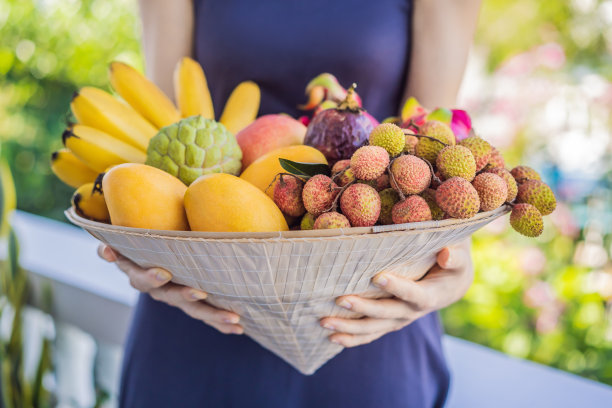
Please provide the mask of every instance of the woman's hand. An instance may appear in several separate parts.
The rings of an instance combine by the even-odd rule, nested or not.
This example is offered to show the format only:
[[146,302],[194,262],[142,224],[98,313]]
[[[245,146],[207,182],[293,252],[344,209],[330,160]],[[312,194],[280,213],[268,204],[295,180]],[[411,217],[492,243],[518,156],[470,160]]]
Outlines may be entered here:
[[115,262],[119,268],[129,277],[130,283],[133,287],[141,292],[147,293],[154,299],[178,308],[194,319],[200,320],[225,334],[243,334],[243,328],[238,324],[240,317],[235,313],[215,308],[203,302],[208,294],[200,290],[176,284],[170,282],[172,276],[170,272],[160,268],[143,269],[104,244],[100,244],[97,255],[109,262]]
[[401,329],[424,315],[452,304],[463,296],[471,284],[473,277],[473,269],[470,251],[470,240],[466,241],[458,246],[445,248],[437,254],[437,263],[422,280],[416,281],[383,271],[373,278],[373,284],[393,295],[393,298],[381,299],[369,299],[354,295],[342,296],[337,299],[336,304],[365,316],[356,319],[332,317],[327,317],[321,320],[321,326],[335,332],[330,337],[331,341],[347,348],[369,343],[390,332]]

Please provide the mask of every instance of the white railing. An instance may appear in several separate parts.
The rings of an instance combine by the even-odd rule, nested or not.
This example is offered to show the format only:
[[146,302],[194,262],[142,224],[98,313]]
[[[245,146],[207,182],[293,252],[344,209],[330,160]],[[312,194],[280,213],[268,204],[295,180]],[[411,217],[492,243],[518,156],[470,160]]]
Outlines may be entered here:
[[[40,302],[42,285],[49,284],[53,290],[52,312],[56,321],[77,327],[102,342],[117,346],[123,342],[137,294],[129,285],[126,277],[113,266],[99,259],[96,254],[97,241],[83,231],[72,226],[18,211],[11,220],[19,239],[21,250],[21,265],[30,272],[35,294],[33,304]],[[499,408],[523,406],[544,407],[612,407],[612,388],[599,383],[531,362],[510,357],[482,346],[446,335],[444,345],[453,377],[448,407],[495,407]],[[109,372],[117,371],[118,363],[113,361]],[[116,354],[110,353],[108,359],[116,359]]]

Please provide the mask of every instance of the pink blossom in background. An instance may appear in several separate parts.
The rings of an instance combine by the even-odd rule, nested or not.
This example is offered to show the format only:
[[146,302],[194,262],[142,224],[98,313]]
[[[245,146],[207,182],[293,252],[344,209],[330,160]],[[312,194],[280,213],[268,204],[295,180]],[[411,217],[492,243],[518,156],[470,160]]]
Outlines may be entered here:
[[552,286],[548,283],[543,281],[536,281],[533,285],[524,292],[523,300],[525,304],[529,307],[534,308],[541,308],[545,306],[553,303],[556,299]]
[[557,70],[563,67],[565,63],[566,59],[565,53],[563,48],[560,44],[556,43],[550,43],[539,46],[535,50],[535,54],[536,54],[539,65],[552,69]]
[[537,247],[529,247],[523,251],[521,255],[520,264],[522,269],[525,274],[533,276],[538,275],[543,272],[547,262],[546,256],[542,250]]
[[455,135],[456,141],[458,142],[468,137],[472,128],[472,124],[471,119],[469,115],[466,111],[462,110],[458,110],[454,109],[452,112],[452,117],[450,126],[452,130]]

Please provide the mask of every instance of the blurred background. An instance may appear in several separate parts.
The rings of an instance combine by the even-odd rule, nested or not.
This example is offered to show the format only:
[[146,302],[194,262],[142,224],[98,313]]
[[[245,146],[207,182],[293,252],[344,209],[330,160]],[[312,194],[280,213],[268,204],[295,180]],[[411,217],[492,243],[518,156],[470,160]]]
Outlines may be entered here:
[[[441,312],[449,334],[612,385],[612,181],[611,129],[612,85],[612,0],[576,0],[545,2],[526,0],[485,0],[476,39],[458,104],[471,113],[477,132],[501,149],[510,168],[520,162],[536,168],[555,191],[560,202],[539,239],[526,239],[509,230],[507,219],[494,223],[474,236],[475,282],[463,300]],[[0,0],[0,125],[1,155],[14,177],[18,209],[62,221],[72,191],[51,174],[49,155],[60,147],[72,93],[81,86],[92,85],[108,89],[107,62],[120,59],[142,70],[143,62],[139,47],[140,30],[135,1],[107,0]],[[57,332],[42,312],[45,330],[37,330],[42,340],[36,343],[38,368],[29,376],[49,390],[59,387],[50,362]],[[0,321],[2,370],[7,370],[7,360],[23,333],[16,337],[5,315]],[[4,264],[3,274],[12,274],[13,286],[19,286],[19,266]],[[29,382],[29,392],[44,402],[46,394],[36,394],[36,383]],[[103,404],[106,393],[98,386],[96,404]],[[3,292],[12,288],[3,275]],[[11,184],[3,167],[3,184]],[[65,406],[79,406],[78,401],[64,402]],[[5,227],[4,241],[12,241]]]

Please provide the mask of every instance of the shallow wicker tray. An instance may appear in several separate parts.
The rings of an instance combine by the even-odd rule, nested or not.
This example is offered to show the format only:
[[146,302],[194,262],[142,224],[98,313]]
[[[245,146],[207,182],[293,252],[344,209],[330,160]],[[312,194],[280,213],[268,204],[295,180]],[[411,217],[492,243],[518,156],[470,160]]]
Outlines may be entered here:
[[370,283],[373,276],[385,270],[415,279],[421,278],[434,263],[436,254],[442,248],[459,242],[490,222],[509,212],[509,207],[505,206],[466,220],[447,220],[364,228],[260,233],[173,231],[148,230],[109,225],[84,219],[69,208],[65,213],[67,218],[142,267],[162,267],[173,273],[173,282],[204,290],[210,295],[206,301],[212,305],[239,313],[246,334],[304,374],[311,374],[343,349],[332,343],[327,339],[330,333],[319,325],[320,318],[327,316],[355,316],[350,311],[337,307],[334,301],[338,296],[355,293],[377,298],[386,295]]

